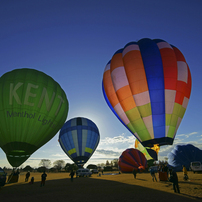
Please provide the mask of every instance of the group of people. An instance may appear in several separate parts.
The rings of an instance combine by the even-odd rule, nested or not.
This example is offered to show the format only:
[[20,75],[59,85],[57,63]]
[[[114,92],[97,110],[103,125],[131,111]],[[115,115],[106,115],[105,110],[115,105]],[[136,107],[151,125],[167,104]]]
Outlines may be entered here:
[[[41,182],[40,186],[44,186],[45,184],[45,183],[47,176],[46,172],[44,171],[42,175],[41,176]],[[25,176],[25,182],[28,182],[29,180],[30,175],[30,171],[28,171]],[[73,178],[75,174],[75,173],[73,170],[70,172],[71,180],[73,183]],[[34,182],[34,177],[32,177],[30,182],[29,183],[29,184],[33,184]]]
[[[172,182],[173,184],[173,188],[174,192],[179,193],[180,193],[180,191],[178,183],[178,178],[177,174],[173,168],[168,169],[167,165],[162,165],[161,167],[160,165],[158,170],[154,169],[154,167],[151,167],[149,170],[152,177],[153,182],[156,181],[157,183],[156,173],[159,172],[163,172],[167,174],[167,177],[168,181]],[[186,180],[188,180],[187,170],[185,166],[186,165],[183,165],[183,169],[182,170],[184,175],[183,179]],[[137,171],[135,170],[133,170],[134,179],[135,178],[136,178]]]
[[[46,179],[47,175],[45,171],[44,171],[42,175],[41,176],[41,182],[40,186],[44,186],[45,184]],[[30,172],[28,171],[25,176],[25,182],[28,182],[30,176]],[[33,184],[34,182],[34,177],[32,177],[30,182],[29,183],[29,184]]]
[[[178,177],[176,172],[171,167],[169,170],[167,166],[162,166],[158,171],[168,172],[167,173],[167,177],[170,176],[168,179],[169,181],[173,183],[173,188],[174,192],[180,193],[180,191],[178,183]],[[155,174],[157,171],[153,168],[151,167],[149,170],[152,177],[152,180],[157,182],[157,179]],[[41,176],[41,186],[44,186],[45,184],[46,179],[47,175],[44,170],[44,172]],[[184,180],[188,180],[187,170],[185,166],[183,164],[183,168]],[[25,182],[27,182],[28,181],[30,176],[30,172],[29,171],[26,173]],[[75,174],[76,173],[72,170],[69,175],[71,176],[71,180],[73,183],[73,178]],[[136,177],[136,175],[139,170],[138,168],[137,172],[134,168],[133,173],[135,179]],[[31,184],[35,183],[34,182],[34,177],[32,177],[30,183]]]

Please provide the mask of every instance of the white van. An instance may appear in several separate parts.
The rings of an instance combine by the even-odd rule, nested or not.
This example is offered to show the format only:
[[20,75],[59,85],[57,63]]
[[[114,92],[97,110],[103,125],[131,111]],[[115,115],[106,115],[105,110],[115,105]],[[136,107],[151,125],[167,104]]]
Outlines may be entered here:
[[79,177],[89,177],[93,174],[92,173],[89,169],[85,169],[81,168],[76,171],[76,176]]
[[191,162],[190,165],[191,170],[195,173],[196,172],[202,171],[202,163],[198,161],[194,162]]

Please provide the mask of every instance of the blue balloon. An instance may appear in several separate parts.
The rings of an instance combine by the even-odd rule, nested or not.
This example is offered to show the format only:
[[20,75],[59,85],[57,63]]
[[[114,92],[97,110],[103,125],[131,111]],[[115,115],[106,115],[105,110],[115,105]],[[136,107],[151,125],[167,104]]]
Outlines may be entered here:
[[58,142],[59,141],[60,145],[63,150],[67,155],[73,161],[80,167],[81,167],[87,162],[94,152],[97,147],[99,143],[100,137],[99,131],[95,123],[90,120],[86,118],[81,117],[77,117],[70,120],[66,122],[63,126],[60,131],[59,138]]
[[175,146],[175,147],[168,155],[168,161],[169,167],[173,167],[176,171],[182,171],[182,165],[186,165],[185,166],[188,171],[190,167],[190,163],[194,161],[198,161],[202,162],[202,150],[190,144],[186,144],[188,145],[179,145]]

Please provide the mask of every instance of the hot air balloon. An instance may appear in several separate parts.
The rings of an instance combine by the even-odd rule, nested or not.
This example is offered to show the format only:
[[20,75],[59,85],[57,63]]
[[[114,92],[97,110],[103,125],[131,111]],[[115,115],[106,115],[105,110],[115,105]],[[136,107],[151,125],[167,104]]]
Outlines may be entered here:
[[100,138],[99,130],[98,129],[95,123],[90,120],[86,118],[80,117],[75,118],[71,119],[64,124],[60,131],[59,136],[59,140],[60,145],[63,150],[71,160],[75,162],[78,166],[79,167],[83,167],[83,165],[87,162],[94,152],[98,145]]
[[168,162],[169,166],[173,167],[176,171],[182,171],[182,166],[185,165],[185,166],[188,171],[190,167],[190,163],[196,161],[202,162],[202,150],[190,144],[186,144],[188,145],[176,145],[172,151],[168,154]]
[[131,149],[126,149],[119,158],[118,165],[119,165],[119,169],[124,173],[128,173],[133,172],[134,168],[137,172],[139,170],[143,171],[147,166],[147,161],[143,153],[136,149],[130,148]]
[[190,96],[191,90],[191,76],[189,68],[183,55],[177,48],[160,39],[156,39],[152,40],[147,38],[143,38],[137,42],[129,42],[124,48],[117,51],[107,65],[104,71],[102,86],[105,99],[109,107],[118,118],[141,143],[144,147],[149,147],[165,145],[172,145],[178,128],[186,110]]
[[0,81],[0,92],[1,96],[0,103],[0,146],[5,153],[10,164],[14,167],[18,167],[29,158],[31,154],[35,152],[39,148],[50,140],[58,131],[63,125],[66,119],[68,111],[68,101],[65,93],[57,82],[55,81],[49,76],[42,72],[32,69],[24,68],[22,69],[18,69],[8,72],[1,76]]
[[151,149],[148,147],[144,147],[138,140],[137,138],[135,141],[135,148],[142,152],[145,156],[147,160],[152,160],[152,159],[154,160],[158,160],[158,156],[157,155],[158,153],[154,147],[151,148]]

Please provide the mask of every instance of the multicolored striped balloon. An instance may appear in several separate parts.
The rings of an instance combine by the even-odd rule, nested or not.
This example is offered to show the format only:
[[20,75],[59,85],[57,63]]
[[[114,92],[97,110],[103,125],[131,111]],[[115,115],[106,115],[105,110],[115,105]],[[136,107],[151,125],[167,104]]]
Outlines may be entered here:
[[66,122],[63,126],[60,131],[59,138],[58,142],[59,141],[60,145],[65,153],[69,156],[69,158],[73,161],[80,167],[81,167],[87,162],[94,152],[98,145],[100,138],[99,130],[98,129],[95,123],[88,119],[86,118],[78,117],[70,120]]
[[139,170],[140,172],[144,170],[147,166],[147,160],[144,155],[143,153],[136,149],[130,148],[131,149],[126,149],[119,158],[118,164],[121,171],[125,173],[130,172],[131,172],[135,169],[137,171]]
[[137,42],[128,43],[124,48],[117,51],[113,56],[111,60],[106,66],[103,77],[103,92],[106,102],[114,113],[119,119],[137,138],[144,146],[151,147],[155,145],[172,145],[175,135],[183,117],[189,101],[191,90],[191,76],[189,68],[183,55],[177,48],[160,39],[156,39],[152,40],[147,38],[143,38]]

